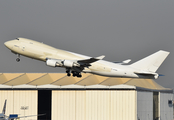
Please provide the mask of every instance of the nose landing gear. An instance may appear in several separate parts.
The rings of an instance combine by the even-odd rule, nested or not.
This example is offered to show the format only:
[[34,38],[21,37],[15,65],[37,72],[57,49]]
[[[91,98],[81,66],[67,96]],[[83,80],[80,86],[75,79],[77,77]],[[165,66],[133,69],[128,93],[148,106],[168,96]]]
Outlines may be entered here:
[[20,54],[16,54],[18,55],[18,58],[16,60],[18,63],[20,60]]
[[17,58],[16,61],[19,62],[20,60],[20,58]]

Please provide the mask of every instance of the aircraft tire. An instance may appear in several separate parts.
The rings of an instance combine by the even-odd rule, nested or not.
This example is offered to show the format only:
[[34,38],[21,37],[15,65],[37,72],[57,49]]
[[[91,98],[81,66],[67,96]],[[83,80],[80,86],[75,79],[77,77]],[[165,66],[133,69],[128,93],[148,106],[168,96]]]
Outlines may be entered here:
[[68,78],[70,76],[72,75],[69,73],[67,73]]
[[20,60],[20,58],[17,58],[16,61],[19,62]]

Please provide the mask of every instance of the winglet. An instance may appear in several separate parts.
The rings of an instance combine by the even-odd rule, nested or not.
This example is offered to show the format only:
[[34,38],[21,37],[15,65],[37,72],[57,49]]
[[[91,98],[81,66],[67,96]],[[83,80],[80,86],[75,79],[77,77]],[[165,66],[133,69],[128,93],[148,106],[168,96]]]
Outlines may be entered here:
[[102,56],[96,57],[96,59],[102,60],[105,56],[103,54]]
[[125,64],[129,63],[131,60],[132,59],[128,59],[124,61],[121,63]]
[[85,63],[89,63],[87,64],[95,62],[104,58],[106,56],[103,55],[98,57],[93,58],[93,57],[89,59],[78,60],[78,62]]

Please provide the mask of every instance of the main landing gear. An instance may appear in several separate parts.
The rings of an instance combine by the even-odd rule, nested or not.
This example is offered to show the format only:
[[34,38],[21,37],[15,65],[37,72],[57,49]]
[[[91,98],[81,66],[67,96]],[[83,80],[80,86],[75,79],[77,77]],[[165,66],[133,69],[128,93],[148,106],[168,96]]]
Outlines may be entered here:
[[67,76],[71,76],[71,74],[72,73],[72,76],[75,77],[82,77],[81,73],[75,71],[71,71],[72,72],[70,73],[70,70],[66,70]]
[[72,71],[73,77],[77,76],[78,77],[82,77],[81,73],[75,72],[77,71]]
[[67,76],[71,76],[70,71],[71,70],[66,70]]
[[16,54],[18,55],[18,58],[16,60],[18,63],[20,60],[20,54]]

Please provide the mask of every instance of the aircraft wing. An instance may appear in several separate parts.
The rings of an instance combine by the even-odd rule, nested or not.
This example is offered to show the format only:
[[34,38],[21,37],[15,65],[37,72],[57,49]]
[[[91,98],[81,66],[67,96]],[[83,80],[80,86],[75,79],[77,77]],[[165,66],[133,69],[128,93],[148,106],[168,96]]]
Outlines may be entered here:
[[54,67],[65,67],[69,68],[76,67],[85,67],[90,66],[90,63],[92,63],[102,59],[106,56],[103,55],[98,57],[93,58],[78,60],[68,60],[64,59],[66,60],[54,59],[50,58],[46,58],[46,65]]
[[92,63],[102,59],[106,56],[103,55],[98,57],[88,59],[80,60],[76,61],[78,62],[83,63]]

